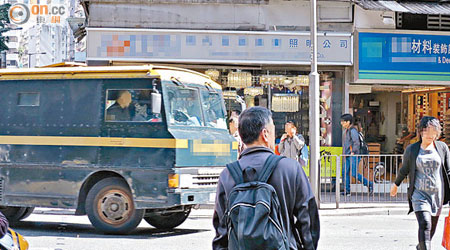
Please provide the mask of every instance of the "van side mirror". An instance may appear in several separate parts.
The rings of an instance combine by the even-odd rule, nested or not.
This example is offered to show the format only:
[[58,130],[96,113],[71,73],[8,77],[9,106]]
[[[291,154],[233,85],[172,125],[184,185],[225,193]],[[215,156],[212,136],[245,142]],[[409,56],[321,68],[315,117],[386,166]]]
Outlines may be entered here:
[[151,95],[152,99],[152,113],[156,114],[160,114],[161,112],[161,106],[162,98],[160,93],[156,93],[154,91]]

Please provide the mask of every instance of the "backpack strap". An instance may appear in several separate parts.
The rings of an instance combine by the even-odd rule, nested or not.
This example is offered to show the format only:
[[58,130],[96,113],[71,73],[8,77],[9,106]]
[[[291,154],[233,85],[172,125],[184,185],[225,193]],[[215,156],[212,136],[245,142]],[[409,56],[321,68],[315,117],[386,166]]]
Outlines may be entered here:
[[226,165],[227,168],[230,173],[236,184],[237,185],[244,182],[243,173],[242,174],[242,169],[238,161],[236,161]]
[[286,157],[282,156],[279,156],[271,153],[265,162],[263,169],[260,176],[258,180],[261,182],[267,182],[271,175],[273,171],[277,166],[280,160]]

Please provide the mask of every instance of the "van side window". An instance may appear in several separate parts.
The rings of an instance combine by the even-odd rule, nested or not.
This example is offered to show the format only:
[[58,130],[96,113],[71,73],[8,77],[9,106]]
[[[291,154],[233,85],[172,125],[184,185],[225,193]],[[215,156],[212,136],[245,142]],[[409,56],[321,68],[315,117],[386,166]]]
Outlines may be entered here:
[[18,93],[18,98],[17,105],[20,106],[39,106],[40,104],[40,102],[39,93]]
[[105,121],[110,122],[160,122],[162,121],[158,114],[152,114],[152,89],[112,89],[106,91],[107,101],[106,99]]

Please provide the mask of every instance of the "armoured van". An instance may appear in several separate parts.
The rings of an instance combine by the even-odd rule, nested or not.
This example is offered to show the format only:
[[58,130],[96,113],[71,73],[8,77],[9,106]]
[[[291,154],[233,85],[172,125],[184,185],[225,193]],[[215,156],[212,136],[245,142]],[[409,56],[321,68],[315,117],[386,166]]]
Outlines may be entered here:
[[76,215],[87,215],[96,229],[105,233],[127,233],[136,228],[143,218],[155,228],[169,229],[180,225],[188,216],[193,206],[214,201],[218,177],[225,164],[237,159],[237,144],[227,131],[224,102],[220,86],[205,75],[192,71],[176,68],[152,66],[84,67],[61,68],[11,69],[0,70],[1,107],[0,124],[0,209],[12,223],[25,219],[37,207],[74,209]]

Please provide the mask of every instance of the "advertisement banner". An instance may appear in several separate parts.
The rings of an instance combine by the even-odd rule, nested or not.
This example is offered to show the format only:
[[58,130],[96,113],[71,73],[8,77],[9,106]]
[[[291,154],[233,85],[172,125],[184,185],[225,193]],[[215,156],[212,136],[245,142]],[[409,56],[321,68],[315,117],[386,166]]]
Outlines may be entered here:
[[438,81],[450,81],[450,35],[419,34],[385,33],[359,32],[358,37],[358,79],[399,80]]
[[[341,156],[342,154],[342,147],[320,147],[320,155],[321,159],[320,176],[323,177],[336,177],[336,166],[337,168],[336,158]],[[309,170],[310,168],[309,163],[308,165],[303,167],[304,170],[307,176],[309,176]],[[342,168],[342,161],[341,163],[341,170]]]
[[[106,60],[135,61],[167,62],[182,63],[226,63],[310,65],[311,44],[309,32],[271,32],[237,31],[193,30],[171,30],[137,29],[87,28],[87,60],[98,61]],[[353,65],[353,53],[352,33],[330,33],[318,33],[318,63],[324,65]]]

